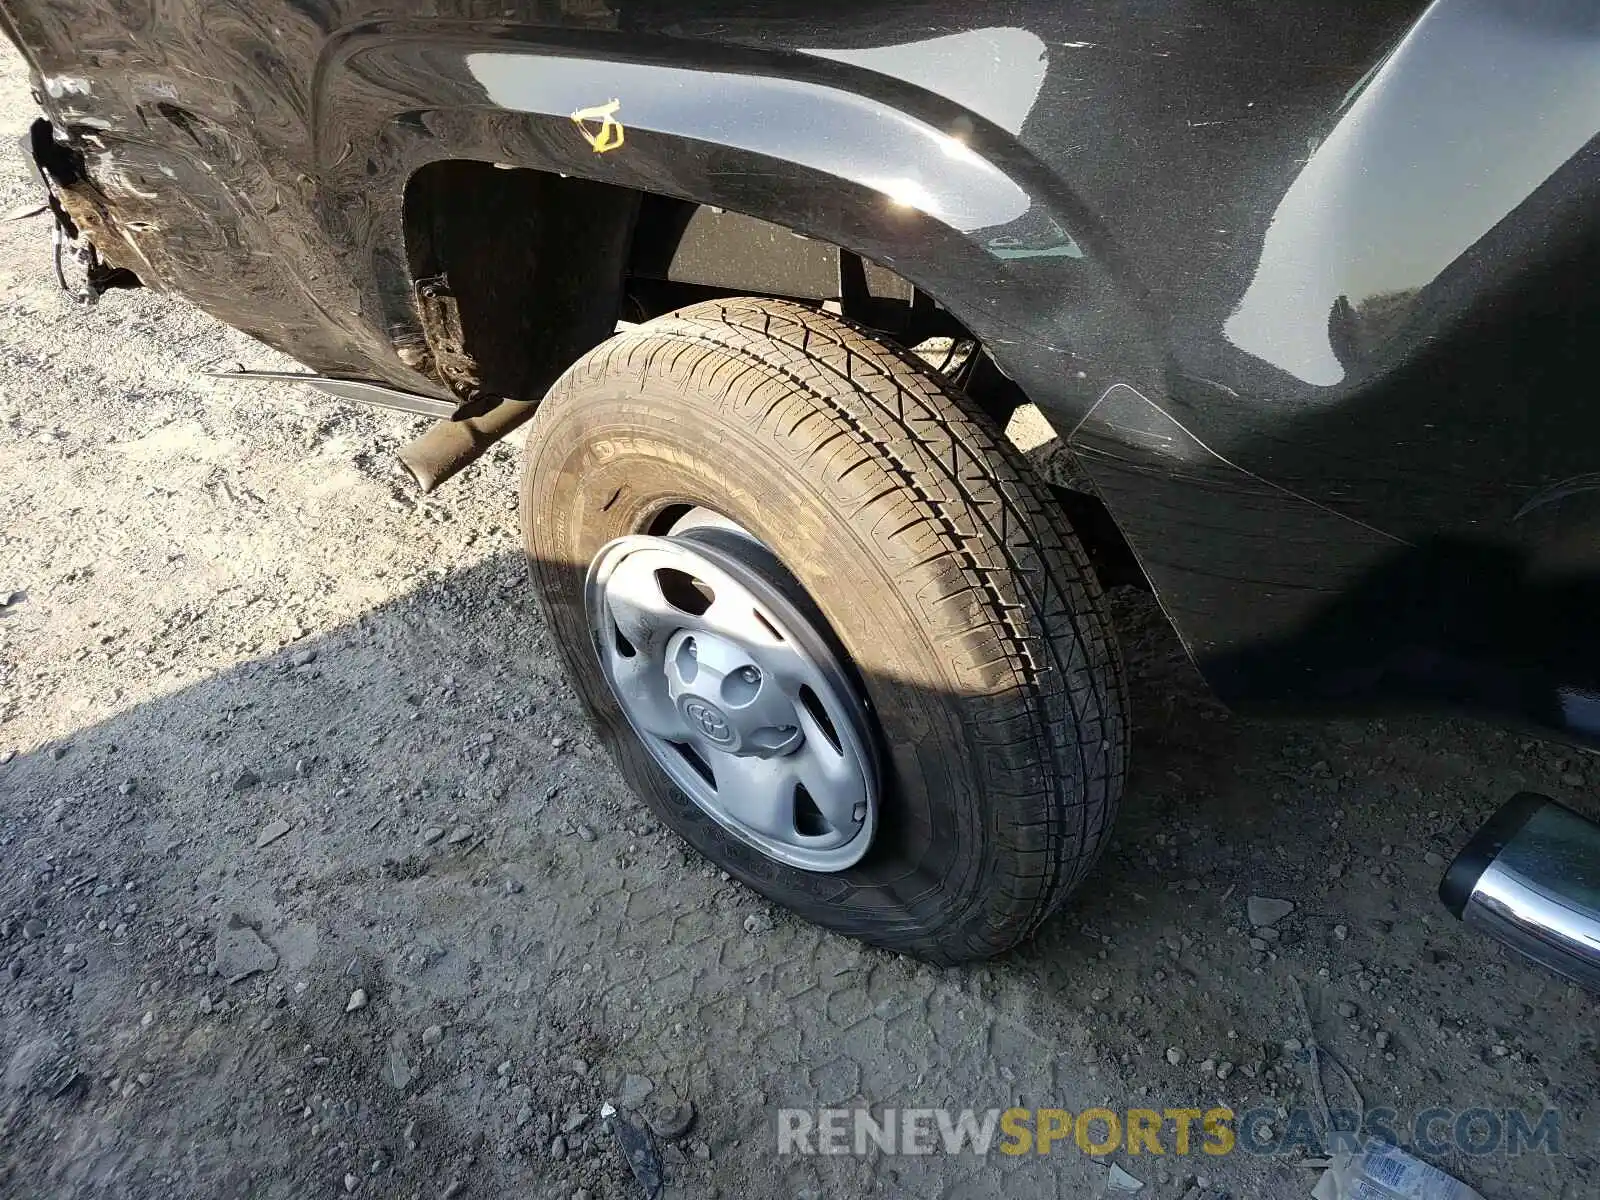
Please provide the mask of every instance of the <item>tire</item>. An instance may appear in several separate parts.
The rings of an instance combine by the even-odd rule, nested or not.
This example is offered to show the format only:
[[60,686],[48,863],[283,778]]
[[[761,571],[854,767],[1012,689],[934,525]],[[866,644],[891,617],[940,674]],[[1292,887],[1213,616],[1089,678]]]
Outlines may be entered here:
[[[925,365],[842,319],[781,300],[737,299],[700,303],[614,337],[572,366],[544,399],[531,427],[523,478],[522,519],[535,590],[580,694],[626,778],[662,819],[709,859],[767,897],[830,929],[941,964],[994,955],[1029,937],[1087,874],[1108,834],[1125,773],[1127,727],[1123,666],[1105,604],[1083,549],[1020,456]],[[633,732],[605,680],[584,608],[584,571],[613,538],[652,530],[663,515],[693,504],[717,510],[774,550],[823,616],[854,671],[878,726],[883,777],[878,828],[867,856],[841,873],[814,873],[783,865],[733,838],[672,784]]]

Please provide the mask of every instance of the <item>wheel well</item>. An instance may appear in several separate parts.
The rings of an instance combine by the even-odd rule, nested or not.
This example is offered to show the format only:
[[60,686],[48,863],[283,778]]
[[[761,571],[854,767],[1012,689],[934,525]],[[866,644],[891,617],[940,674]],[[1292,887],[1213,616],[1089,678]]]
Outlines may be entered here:
[[[641,322],[705,299],[761,294],[829,308],[922,355],[1003,426],[1029,398],[1002,372],[978,339],[936,299],[887,268],[844,249],[757,218],[662,195],[535,170],[467,160],[445,160],[422,167],[410,178],[405,194],[404,228],[418,324],[397,346],[405,362],[452,388],[471,413],[505,399],[537,401],[565,368],[614,332],[619,320]],[[1081,488],[1081,478],[1057,490],[1108,584],[1142,580],[1133,556],[1098,498]]]
[[[564,367],[612,333],[617,320],[643,321],[695,302],[720,296],[763,295],[827,306],[909,347],[938,336],[977,344],[965,327],[935,300],[890,270],[833,245],[756,218],[661,195],[540,171],[469,160],[443,160],[423,166],[407,182],[403,220],[417,330],[400,336],[398,350],[409,365],[435,377],[465,399],[481,394],[536,400]],[[1003,403],[1009,380],[974,369],[974,384]]]
[[614,331],[640,197],[634,190],[526,169],[504,170],[486,162],[450,160],[427,164],[409,178],[404,201],[404,230],[420,338],[410,333],[397,348],[409,365],[440,380],[468,404],[503,399],[538,400],[566,367]]

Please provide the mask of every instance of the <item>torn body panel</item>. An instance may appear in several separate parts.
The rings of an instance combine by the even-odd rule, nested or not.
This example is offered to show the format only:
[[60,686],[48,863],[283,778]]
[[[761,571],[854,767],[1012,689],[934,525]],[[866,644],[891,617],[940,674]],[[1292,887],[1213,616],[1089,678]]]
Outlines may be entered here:
[[69,251],[84,267],[85,283],[78,299],[91,303],[109,289],[141,286],[139,268],[153,275],[153,270],[120,229],[111,200],[86,173],[80,154],[55,139],[50,123],[42,118],[32,123],[26,145],[40,182],[46,193],[46,204],[53,217],[57,275],[64,289],[72,291],[63,271],[63,257]]

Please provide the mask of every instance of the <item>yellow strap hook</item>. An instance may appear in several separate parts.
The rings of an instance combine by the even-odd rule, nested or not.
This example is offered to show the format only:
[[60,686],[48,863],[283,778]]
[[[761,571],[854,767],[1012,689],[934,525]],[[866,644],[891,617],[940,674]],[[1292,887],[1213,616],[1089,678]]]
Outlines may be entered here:
[[[623,125],[614,118],[620,107],[620,99],[613,99],[606,104],[578,110],[571,114],[571,118],[584,138],[592,147],[595,153],[602,153],[623,146],[625,139],[625,130]],[[587,122],[600,122],[598,130],[591,130]]]

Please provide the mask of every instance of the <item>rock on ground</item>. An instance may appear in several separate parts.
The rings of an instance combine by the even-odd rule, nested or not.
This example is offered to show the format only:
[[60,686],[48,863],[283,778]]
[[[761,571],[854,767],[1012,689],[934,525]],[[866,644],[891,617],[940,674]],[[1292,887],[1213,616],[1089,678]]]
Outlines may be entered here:
[[272,971],[278,964],[278,955],[260,936],[258,932],[237,915],[232,915],[216,934],[214,965],[217,976],[233,984],[259,972]]

